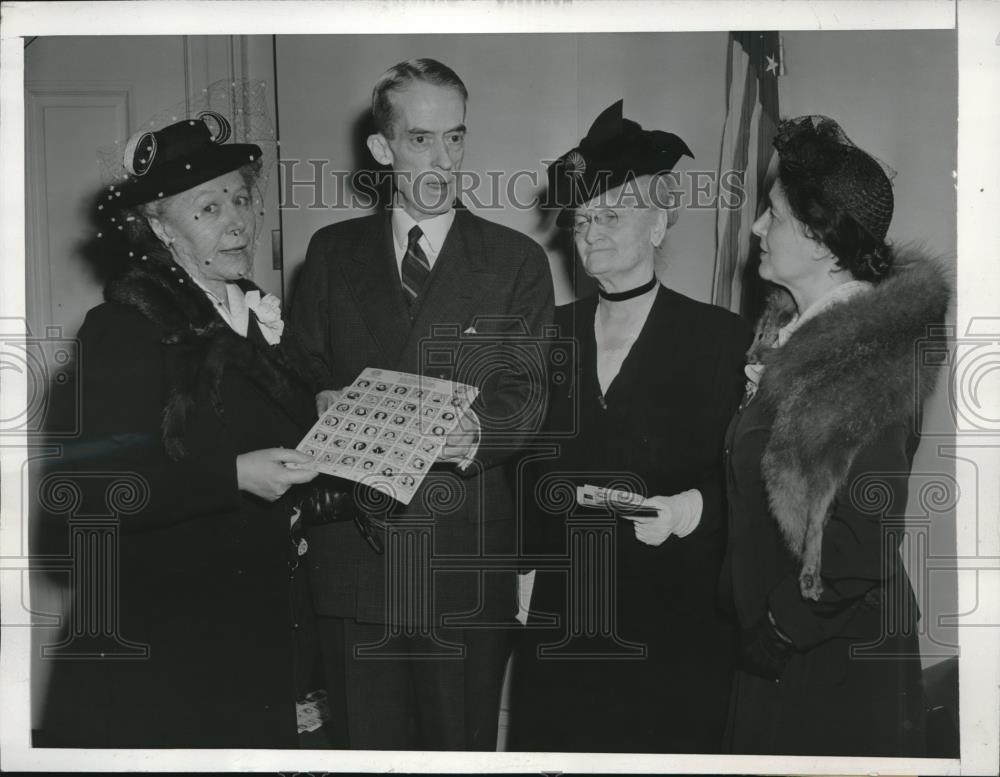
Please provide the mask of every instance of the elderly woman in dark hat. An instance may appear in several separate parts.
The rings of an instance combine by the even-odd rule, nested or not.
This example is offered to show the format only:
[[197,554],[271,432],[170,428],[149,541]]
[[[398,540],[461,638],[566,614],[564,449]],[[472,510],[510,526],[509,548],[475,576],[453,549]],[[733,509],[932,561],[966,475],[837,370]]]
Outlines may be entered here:
[[80,332],[82,438],[70,477],[88,473],[136,473],[144,483],[134,513],[120,517],[116,584],[118,643],[146,647],[146,654],[56,661],[43,728],[46,745],[93,747],[297,747],[294,649],[297,622],[291,578],[303,547],[292,541],[293,487],[314,479],[316,472],[299,466],[309,458],[293,449],[315,418],[314,404],[277,348],[283,329],[277,298],[265,294],[250,281],[258,214],[254,196],[262,150],[254,144],[227,143],[229,123],[221,114],[206,113],[130,139],[123,160],[129,180],[110,190],[102,211],[129,236],[130,267],[105,288],[106,302],[90,311]]
[[727,433],[727,467],[730,526],[724,588],[732,597],[742,630],[741,665],[736,677],[731,725],[731,750],[742,753],[895,756],[922,755],[922,702],[916,602],[899,554],[909,472],[916,445],[914,413],[933,385],[933,369],[915,364],[916,344],[943,321],[951,292],[939,266],[914,252],[897,253],[884,243],[893,210],[892,187],[880,164],[849,141],[835,122],[825,117],[807,116],[781,123],[776,139],[777,171],[766,212],[752,226],[761,243],[760,276],[775,286],[749,355],[747,394]]
[[[516,655],[510,748],[523,751],[712,752],[721,749],[731,677],[732,634],[716,612],[716,590],[724,543],[722,438],[742,390],[742,355],[750,341],[749,328],[734,314],[690,299],[659,284],[655,274],[655,257],[676,215],[666,175],[689,149],[675,134],[645,130],[623,116],[620,100],[599,116],[582,142],[549,167],[549,203],[563,207],[557,222],[568,227],[584,271],[597,281],[597,293],[556,309],[560,335],[574,340],[576,358],[567,380],[552,383],[546,428],[553,455],[535,456],[526,492],[525,527],[537,568],[525,638]],[[645,499],[642,515],[573,505],[557,496],[587,485],[621,487]]]

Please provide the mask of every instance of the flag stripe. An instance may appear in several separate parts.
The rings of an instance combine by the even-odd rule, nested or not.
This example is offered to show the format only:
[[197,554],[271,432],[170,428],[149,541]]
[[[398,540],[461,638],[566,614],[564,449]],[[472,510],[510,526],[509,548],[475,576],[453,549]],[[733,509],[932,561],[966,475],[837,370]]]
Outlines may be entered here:
[[[730,162],[727,169],[720,171],[720,178],[728,170],[737,170],[746,178],[748,149],[744,142],[746,135],[749,118],[746,107],[756,101],[756,79],[749,64],[750,58],[744,53],[738,43],[734,43],[741,51],[740,61],[743,67],[742,79],[743,85],[735,114],[740,120],[727,123],[731,129],[729,153],[724,159],[728,158]],[[730,308],[733,304],[733,296],[732,279],[738,276],[741,248],[740,235],[744,218],[745,200],[743,206],[729,210],[725,215],[720,265],[723,269],[716,291],[715,303]]]
[[761,107],[758,101],[754,106],[748,125],[748,150],[753,150],[748,163],[745,179],[745,195],[740,212],[739,233],[737,244],[734,248],[737,258],[736,265],[738,271],[733,273],[730,285],[730,304],[735,307],[742,303],[743,271],[751,242],[751,228],[757,217],[759,194],[757,163],[759,156],[759,127]]
[[[719,167],[719,190],[716,232],[717,244],[715,268],[713,276],[713,302],[738,312],[745,304],[744,274],[752,245],[751,227],[758,214],[758,205],[762,194],[778,116],[777,73],[779,50],[779,35],[775,32],[732,32],[729,37],[729,49],[727,57],[727,108]],[[743,198],[738,207],[728,207],[720,187],[731,170],[742,175]]]
[[[730,65],[727,76],[729,87],[727,111],[727,119],[724,126],[722,152],[721,150],[718,186],[722,183],[724,172],[733,167],[728,161],[732,159],[733,149],[738,143],[738,124],[729,120],[730,116],[739,115],[747,82],[742,74],[748,69],[749,59],[742,46],[731,36],[728,61]],[[734,254],[730,247],[729,232],[729,220],[720,208],[717,217],[717,253],[713,284],[713,297],[716,304],[729,307],[729,280],[734,269],[732,265]]]

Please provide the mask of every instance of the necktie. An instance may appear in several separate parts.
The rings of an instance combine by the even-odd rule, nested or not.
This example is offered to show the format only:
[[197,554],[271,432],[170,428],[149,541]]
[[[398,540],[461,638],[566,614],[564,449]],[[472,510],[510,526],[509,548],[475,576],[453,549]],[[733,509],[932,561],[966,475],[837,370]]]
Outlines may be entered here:
[[431,267],[426,255],[418,242],[423,234],[419,226],[414,225],[408,233],[408,243],[401,267],[401,276],[403,289],[411,308],[422,291],[431,272]]

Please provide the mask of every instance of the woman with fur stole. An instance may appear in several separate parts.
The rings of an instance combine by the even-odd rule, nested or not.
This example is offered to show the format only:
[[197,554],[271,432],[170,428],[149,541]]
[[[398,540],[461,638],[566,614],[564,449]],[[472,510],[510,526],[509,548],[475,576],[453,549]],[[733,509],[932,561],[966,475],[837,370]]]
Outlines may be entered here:
[[[138,133],[125,148],[126,183],[107,195],[130,238],[131,266],[105,288],[106,301],[89,312],[79,334],[82,438],[77,455],[62,462],[62,476],[85,492],[101,477],[131,478],[136,490],[134,501],[119,519],[115,562],[116,632],[97,655],[94,649],[55,660],[42,730],[45,746],[155,748],[297,748],[295,662],[303,632],[296,628],[305,610],[301,576],[294,574],[303,547],[292,534],[297,485],[315,479],[317,472],[299,467],[311,459],[293,449],[316,418],[312,394],[296,377],[278,346],[283,328],[276,298],[264,294],[248,279],[255,247],[260,202],[254,199],[262,149],[255,144],[227,143],[226,118],[206,112],[152,132]],[[79,587],[73,622],[99,615],[83,606],[87,586]],[[104,624],[84,622],[75,626],[95,635]],[[104,570],[81,569],[78,580]]]
[[776,137],[777,177],[769,194],[769,208],[752,226],[761,243],[760,276],[775,286],[749,352],[747,396],[727,431],[726,457],[730,531],[722,588],[732,598],[742,631],[741,666],[735,679],[729,726],[730,749],[738,753],[893,756],[920,756],[923,752],[923,702],[916,625],[920,613],[899,554],[907,496],[907,481],[917,441],[914,417],[919,401],[931,391],[935,375],[915,363],[916,345],[946,314],[950,293],[943,271],[925,257],[895,253],[884,243],[894,205],[890,180],[876,160],[852,144],[830,118],[808,116],[782,122]]

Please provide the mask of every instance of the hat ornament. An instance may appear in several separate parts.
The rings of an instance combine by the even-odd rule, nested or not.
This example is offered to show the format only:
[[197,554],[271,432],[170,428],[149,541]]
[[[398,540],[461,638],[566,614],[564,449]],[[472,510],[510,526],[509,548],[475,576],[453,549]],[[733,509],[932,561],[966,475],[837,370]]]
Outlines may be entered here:
[[132,175],[141,177],[147,173],[153,162],[157,149],[157,141],[154,133],[144,130],[140,130],[131,136],[126,145],[123,158],[123,164],[126,170]]
[[580,177],[584,175],[586,171],[586,161],[582,154],[575,150],[571,150],[562,161],[563,169],[566,175],[570,175],[576,177]]
[[203,121],[208,128],[211,134],[211,139],[213,143],[220,144],[226,143],[232,135],[232,126],[228,119],[220,113],[209,110],[205,110],[197,113],[197,118]]

